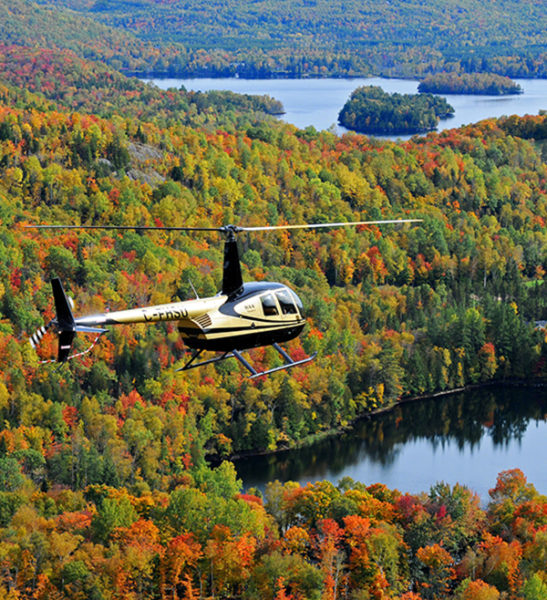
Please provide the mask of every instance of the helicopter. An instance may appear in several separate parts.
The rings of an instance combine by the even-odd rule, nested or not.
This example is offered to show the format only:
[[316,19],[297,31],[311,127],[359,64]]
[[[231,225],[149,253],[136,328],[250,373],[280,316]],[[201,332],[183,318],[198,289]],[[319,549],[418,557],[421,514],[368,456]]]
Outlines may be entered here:
[[[189,360],[176,371],[184,371],[233,358],[237,359],[249,373],[251,379],[308,363],[315,358],[316,353],[296,361],[279,344],[295,339],[302,331],[306,323],[302,301],[292,289],[282,283],[262,281],[243,282],[236,234],[247,232],[299,229],[311,229],[390,224],[415,223],[421,219],[399,219],[332,223],[245,227],[232,225],[217,227],[121,226],[109,225],[26,225],[28,229],[90,229],[147,231],[151,230],[217,232],[225,235],[222,289],[214,296],[189,300],[74,317],[72,299],[66,295],[60,278],[51,279],[56,316],[46,325],[37,330],[30,338],[31,347],[36,348],[47,331],[52,327],[58,337],[58,357],[48,362],[64,363],[91,350],[101,335],[108,331],[104,326],[137,323],[177,322],[178,330],[186,346],[192,350]],[[243,351],[271,345],[284,361],[282,365],[259,371],[242,355]],[[97,333],[96,341],[84,352],[71,354],[73,341],[77,333]],[[216,353],[213,358],[199,360],[204,350]]]

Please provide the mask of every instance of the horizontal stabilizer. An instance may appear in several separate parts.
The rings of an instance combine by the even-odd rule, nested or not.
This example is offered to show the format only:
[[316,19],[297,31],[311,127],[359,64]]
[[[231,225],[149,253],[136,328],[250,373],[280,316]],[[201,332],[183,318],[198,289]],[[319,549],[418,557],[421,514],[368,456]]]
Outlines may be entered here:
[[86,326],[77,325],[73,328],[75,332],[86,333],[97,333],[101,334],[107,332],[108,330],[103,328]]

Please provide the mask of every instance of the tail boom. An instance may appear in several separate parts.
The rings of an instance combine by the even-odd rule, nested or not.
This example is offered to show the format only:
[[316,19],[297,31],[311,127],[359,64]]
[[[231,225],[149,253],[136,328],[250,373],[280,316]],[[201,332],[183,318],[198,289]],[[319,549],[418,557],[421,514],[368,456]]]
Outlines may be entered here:
[[58,352],[56,361],[61,363],[87,352],[98,342],[98,337],[89,349],[82,353],[71,355],[72,345],[77,333],[95,333],[99,336],[107,331],[103,326],[120,324],[153,323],[168,321],[178,321],[191,319],[218,308],[227,301],[227,296],[222,294],[212,297],[152,306],[96,314],[78,317],[73,316],[71,300],[67,297],[60,279],[55,277],[51,282],[56,314],[55,318],[46,325],[38,329],[29,339],[31,345],[35,350],[48,329],[53,327],[58,337]]
[[76,318],[75,323],[76,327],[92,327],[108,325],[143,323],[153,323],[191,319],[213,310],[217,309],[225,303],[227,298],[224,294],[212,297],[197,299],[160,305],[157,305],[85,316]]

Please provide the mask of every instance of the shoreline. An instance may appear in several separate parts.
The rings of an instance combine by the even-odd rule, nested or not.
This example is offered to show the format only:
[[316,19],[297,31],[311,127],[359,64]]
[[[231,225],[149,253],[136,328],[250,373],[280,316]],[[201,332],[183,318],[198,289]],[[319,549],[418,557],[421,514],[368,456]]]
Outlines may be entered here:
[[539,388],[547,386],[547,379],[528,380],[518,379],[498,379],[485,382],[468,384],[460,387],[415,396],[403,397],[391,404],[360,415],[351,420],[348,425],[336,427],[307,436],[293,445],[277,448],[273,450],[263,450],[233,454],[226,458],[216,457],[208,459],[214,465],[219,464],[224,460],[232,461],[261,456],[273,455],[312,446],[314,444],[323,440],[352,430],[359,421],[371,419],[378,415],[393,411],[398,405],[430,399],[478,389],[507,385],[514,387],[531,388]]
[[[322,76],[314,75],[302,76],[298,77],[294,76],[284,75],[280,73],[268,77],[264,73],[259,77],[247,77],[236,74],[216,73],[208,73],[192,74],[146,71],[133,71],[121,69],[118,71],[125,76],[141,79],[238,79],[251,81],[260,80],[313,80],[336,79],[350,80],[371,78],[392,79],[400,79],[418,81],[422,81],[425,77],[405,75],[359,74],[330,74]],[[547,79],[547,76],[540,77],[508,76],[512,79],[524,80],[531,81]],[[451,95],[460,94],[460,92],[452,92]],[[523,92],[515,94],[502,94],[505,95],[517,95]],[[471,95],[486,95],[484,94],[468,94]]]

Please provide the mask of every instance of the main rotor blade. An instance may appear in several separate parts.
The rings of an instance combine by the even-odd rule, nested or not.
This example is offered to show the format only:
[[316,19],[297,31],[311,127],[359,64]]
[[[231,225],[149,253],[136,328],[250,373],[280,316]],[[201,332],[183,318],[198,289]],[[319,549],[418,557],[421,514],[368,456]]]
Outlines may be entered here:
[[23,227],[27,229],[61,229],[98,230],[113,230],[152,231],[156,230],[175,231],[225,231],[225,227],[187,227],[165,226],[132,226],[126,225],[122,226],[112,225],[24,225]]
[[238,231],[266,231],[273,230],[296,229],[308,229],[327,228],[364,225],[381,224],[395,224],[421,222],[423,219],[405,219],[401,220],[373,220],[369,221],[347,222],[308,224],[287,225],[273,226],[240,227],[237,228]]
[[249,226],[251,227],[229,225],[218,227],[166,226],[142,226],[120,225],[26,225],[22,226],[27,229],[44,229],[57,230],[62,229],[85,230],[112,230],[153,231],[187,231],[220,232],[228,234],[233,234],[241,232],[305,229],[332,228],[365,225],[400,224],[421,222],[423,219],[394,219],[390,220],[377,220],[350,222],[320,223],[271,226]]

